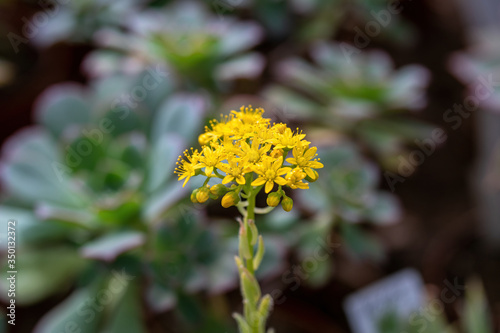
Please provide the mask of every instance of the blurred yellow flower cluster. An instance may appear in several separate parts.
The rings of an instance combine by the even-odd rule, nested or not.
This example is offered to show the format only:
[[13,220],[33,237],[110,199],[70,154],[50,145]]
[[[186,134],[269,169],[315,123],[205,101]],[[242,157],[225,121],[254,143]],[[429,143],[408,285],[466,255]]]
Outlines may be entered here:
[[[315,170],[323,167],[316,155],[317,147],[310,147],[310,143],[304,139],[305,135],[298,131],[294,132],[283,123],[275,123],[271,124],[271,120],[262,116],[265,111],[261,108],[254,109],[250,106],[246,107],[241,106],[240,111],[231,111],[229,116],[222,117],[221,121],[212,120],[199,137],[201,150],[195,149],[187,150],[179,158],[175,172],[185,185],[191,177],[201,175],[207,177],[203,186],[193,191],[190,199],[194,202],[204,202],[210,198],[215,198],[224,194],[222,201],[222,206],[227,207],[237,204],[240,200],[240,193],[243,189],[246,194],[253,190],[259,191],[262,186],[267,194],[271,192],[277,183],[279,189],[269,195],[267,201],[268,205],[273,207],[277,206],[283,196],[282,206],[286,211],[290,210],[292,206],[291,199],[285,196],[282,186],[287,186],[292,189],[306,189],[310,187],[307,181],[312,182],[317,180],[318,174]],[[217,184],[210,187],[208,183],[211,178],[220,178],[223,184]],[[231,187],[223,186],[232,183]],[[290,151],[292,156],[287,158]]]

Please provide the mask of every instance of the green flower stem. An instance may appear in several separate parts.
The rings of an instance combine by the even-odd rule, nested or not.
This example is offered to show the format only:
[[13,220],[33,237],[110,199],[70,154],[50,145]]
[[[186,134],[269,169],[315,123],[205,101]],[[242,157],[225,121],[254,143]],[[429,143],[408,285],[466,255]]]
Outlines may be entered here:
[[[240,333],[265,333],[266,320],[272,307],[272,298],[268,295],[261,297],[260,287],[255,276],[255,271],[258,267],[262,259],[264,252],[264,245],[262,236],[258,235],[258,230],[254,223],[255,213],[256,208],[255,203],[256,197],[263,186],[254,188],[249,186],[247,190],[246,210],[243,205],[238,206],[244,217],[240,233],[240,257],[235,258],[238,266],[240,274],[240,279],[244,308],[244,317],[238,314],[233,314],[240,328]],[[255,254],[254,247],[258,243],[258,250]],[[243,267],[242,259],[246,259]]]
[[247,230],[247,240],[249,244],[250,250],[251,258],[246,260],[246,266],[248,270],[252,275],[254,274],[253,257],[254,254],[252,242],[251,241],[252,237],[252,233],[248,225],[248,220],[254,220],[255,218],[254,209],[255,211],[255,201],[258,191],[250,191],[250,194],[247,200],[248,204],[246,211],[247,212],[245,217],[244,223]]

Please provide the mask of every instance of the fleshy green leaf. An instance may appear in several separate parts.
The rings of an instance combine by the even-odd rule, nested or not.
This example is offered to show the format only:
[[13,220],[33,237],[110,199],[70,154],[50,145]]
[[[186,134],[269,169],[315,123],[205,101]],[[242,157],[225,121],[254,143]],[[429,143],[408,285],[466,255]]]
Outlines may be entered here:
[[117,307],[116,311],[112,316],[105,330],[107,332],[111,333],[134,332],[140,333],[148,331],[144,325],[144,319],[141,315],[142,311],[141,306],[141,297],[138,286],[134,284],[130,284]]
[[219,79],[224,80],[231,80],[239,78],[254,78],[259,77],[265,65],[265,61],[264,57],[259,54],[255,53],[250,53],[243,55],[225,62],[217,68],[216,74]]
[[463,325],[465,333],[489,333],[493,332],[489,312],[487,300],[481,282],[477,278],[472,280],[467,284],[466,295],[466,299],[464,311],[464,320]]
[[187,187],[183,188],[182,186],[182,182],[178,182],[175,180],[163,186],[163,188],[153,194],[145,204],[143,211],[143,217],[148,221],[153,221],[157,219],[174,204],[187,194]]
[[97,311],[90,307],[89,302],[96,296],[88,289],[81,289],[74,292],[65,300],[53,309],[40,320],[34,330],[35,333],[60,332],[75,332],[88,333],[97,332],[100,319],[103,314],[102,309],[101,311]]
[[251,333],[252,331],[251,327],[241,315],[237,313],[234,313],[233,316],[236,321],[237,321],[240,333]]
[[37,102],[35,108],[36,121],[49,129],[54,136],[59,137],[63,134],[63,132],[72,126],[85,124],[90,122],[91,116],[90,106],[88,102],[82,87],[74,84],[60,84],[47,89],[41,96]]
[[258,242],[258,249],[256,254],[253,260],[253,264],[254,270],[257,270],[259,267],[264,255],[265,249],[263,240],[262,235],[259,235]]
[[86,244],[81,250],[82,255],[87,258],[95,259],[110,262],[117,258],[120,254],[143,245],[146,237],[141,232],[133,231],[117,233],[104,236]]
[[150,286],[147,291],[146,296],[146,300],[148,304],[152,310],[159,313],[161,312],[165,312],[172,309],[176,305],[177,299],[176,295],[174,291],[156,283]]
[[[17,257],[16,267],[19,273],[17,276],[17,284],[16,301],[21,305],[26,305],[33,304],[55,293],[62,293],[71,287],[73,280],[82,270],[86,266],[87,261],[79,256],[77,252],[70,248],[57,247],[53,247],[49,249],[41,249],[26,251],[19,251]],[[4,273],[0,282],[0,285],[4,291],[6,287],[6,281]],[[8,293],[1,293],[4,297]],[[3,268],[3,272],[8,271]]]
[[19,133],[10,139],[4,148],[4,157],[0,170],[0,177],[7,190],[18,199],[26,203],[34,203],[38,201],[48,201],[72,207],[83,205],[83,199],[71,189],[68,180],[68,175],[70,170],[64,163],[56,148],[55,144],[48,134],[38,129],[30,129]]
[[374,238],[369,235],[364,233],[358,226],[347,223],[343,223],[341,226],[341,232],[342,236],[345,241],[347,246],[353,255],[360,257],[366,257],[371,258],[377,260],[381,260],[384,256],[383,250],[380,243]]
[[250,48],[257,44],[262,39],[263,33],[262,29],[255,23],[247,22],[238,23],[232,24],[228,30],[226,35],[222,38],[220,43],[218,47],[219,51],[223,55],[228,55],[236,53]]
[[161,106],[152,125],[151,139],[153,143],[157,142],[166,133],[178,135],[188,142],[193,139],[194,133],[198,133],[199,128],[203,120],[203,115],[205,111],[206,107],[204,99],[198,95],[180,94],[165,101]]
[[165,133],[153,144],[149,164],[149,171],[147,185],[147,189],[150,193],[156,190],[161,186],[163,186],[166,181],[174,175],[173,171],[175,168],[175,164],[178,157],[185,148],[185,143],[180,136],[173,134]]

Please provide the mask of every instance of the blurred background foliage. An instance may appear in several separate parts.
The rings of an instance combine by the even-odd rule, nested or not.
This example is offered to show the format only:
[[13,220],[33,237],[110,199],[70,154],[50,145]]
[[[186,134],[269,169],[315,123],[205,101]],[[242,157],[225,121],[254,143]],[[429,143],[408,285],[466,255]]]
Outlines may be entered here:
[[[450,14],[430,4],[401,2],[403,13],[390,15],[387,24],[377,20],[381,11],[388,11],[389,2],[380,0],[288,1],[234,0],[187,1],[141,0],[44,1],[5,2],[0,29],[8,38],[0,44],[0,97],[8,96],[2,132],[3,145],[0,161],[0,220],[17,219],[18,311],[18,332],[60,332],[71,322],[84,332],[234,332],[236,328],[229,314],[240,305],[233,256],[237,252],[235,210],[223,210],[218,203],[194,206],[187,197],[198,184],[183,189],[172,174],[177,156],[186,148],[197,143],[197,135],[211,119],[247,103],[265,107],[268,118],[301,128],[318,147],[323,165],[319,180],[306,192],[294,191],[295,208],[290,214],[277,210],[257,221],[269,246],[259,274],[267,291],[279,290],[288,300],[276,308],[270,324],[280,332],[349,332],[340,307],[343,296],[406,265],[420,267],[426,281],[439,286],[445,276],[481,274],[481,267],[471,268],[477,242],[470,223],[454,234],[438,219],[455,223],[464,212],[455,208],[462,203],[470,216],[465,176],[472,147],[464,144],[471,127],[460,128],[461,139],[449,138],[463,153],[449,158],[445,168],[439,166],[443,159],[432,155],[424,167],[436,176],[417,175],[392,193],[383,174],[400,172],[400,163],[418,148],[414,141],[429,139],[434,128],[443,126],[442,110],[461,98],[462,87],[441,69],[450,60],[458,75],[498,66],[499,52],[494,49],[471,56],[451,54],[463,45],[457,26],[450,23]],[[425,332],[493,332],[482,284],[474,279],[464,300],[433,321]],[[388,312],[379,325],[380,333],[415,331],[407,321]],[[315,257],[319,245],[334,246],[327,260],[316,261],[315,268],[300,276],[290,270]],[[6,302],[6,278],[2,276],[0,301]],[[451,251],[453,258],[435,259],[433,253]],[[28,110],[10,122],[10,110]],[[428,31],[424,12],[432,18],[434,31]],[[375,22],[380,30],[374,36],[367,27]],[[463,242],[471,248],[460,261]],[[433,183],[430,189],[414,185],[423,182]],[[438,47],[439,38],[450,38]],[[490,282],[498,271],[490,270]],[[2,274],[7,270],[2,256]],[[262,207],[266,198],[258,198]]]

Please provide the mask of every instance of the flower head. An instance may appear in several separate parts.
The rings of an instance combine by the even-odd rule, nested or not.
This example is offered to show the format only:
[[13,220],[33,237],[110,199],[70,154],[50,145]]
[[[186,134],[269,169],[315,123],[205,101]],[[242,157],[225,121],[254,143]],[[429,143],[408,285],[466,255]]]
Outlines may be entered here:
[[[183,186],[194,176],[202,175],[206,178],[203,190],[211,179],[221,179],[216,188],[212,186],[210,190],[214,197],[225,193],[221,203],[225,207],[237,204],[240,200],[242,190],[248,196],[250,191],[258,191],[262,186],[267,194],[277,185],[279,194],[274,195],[271,205],[277,205],[283,192],[282,187],[286,186],[292,189],[306,189],[310,187],[306,180],[313,181],[319,177],[315,170],[324,166],[318,161],[316,147],[310,147],[310,142],[305,140],[306,135],[297,129],[295,133],[283,123],[271,124],[271,120],[263,117],[264,110],[260,108],[255,109],[250,106],[241,107],[239,111],[233,111],[227,116],[222,116],[219,121],[213,119],[199,137],[199,142],[202,146],[200,151],[192,149],[184,152],[184,157],[179,158],[178,165],[175,172],[181,180],[185,179]],[[197,192],[196,201],[200,202],[207,199],[207,193],[204,189],[202,193]],[[291,209],[290,198],[285,201],[287,209]],[[292,157],[287,157],[291,150]],[[227,185],[224,189],[219,187]]]

